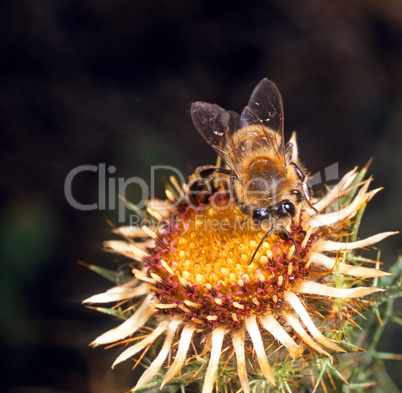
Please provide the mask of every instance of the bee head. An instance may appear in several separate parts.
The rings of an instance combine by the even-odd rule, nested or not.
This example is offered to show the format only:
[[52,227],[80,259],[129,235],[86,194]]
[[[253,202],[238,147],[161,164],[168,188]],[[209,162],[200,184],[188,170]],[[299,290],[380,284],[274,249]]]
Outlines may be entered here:
[[262,207],[260,208],[256,208],[253,210],[252,217],[254,223],[258,225],[265,221],[269,221],[272,215],[271,209],[268,207]]
[[296,211],[294,204],[288,200],[284,200],[272,206],[268,207],[254,208],[252,217],[255,224],[260,224],[265,221],[269,221],[273,217],[279,218],[284,217],[295,217]]

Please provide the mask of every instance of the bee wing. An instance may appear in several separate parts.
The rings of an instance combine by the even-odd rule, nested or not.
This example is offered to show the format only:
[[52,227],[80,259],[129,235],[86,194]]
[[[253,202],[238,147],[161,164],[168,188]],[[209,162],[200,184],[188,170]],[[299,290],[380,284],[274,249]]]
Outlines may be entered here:
[[191,108],[191,114],[194,125],[204,139],[224,161],[235,174],[240,179],[240,163],[239,159],[236,155],[235,145],[232,138],[233,135],[240,126],[240,118],[238,114],[234,112],[226,110],[215,104],[211,104],[204,102],[194,102]]
[[272,146],[283,164],[285,163],[285,153],[283,117],[283,104],[281,95],[275,84],[269,80],[265,78],[255,88],[251,96],[247,106],[243,109],[240,120],[242,128],[251,125],[263,125],[277,133],[280,138],[274,138],[270,133],[266,132],[266,140],[269,145]]

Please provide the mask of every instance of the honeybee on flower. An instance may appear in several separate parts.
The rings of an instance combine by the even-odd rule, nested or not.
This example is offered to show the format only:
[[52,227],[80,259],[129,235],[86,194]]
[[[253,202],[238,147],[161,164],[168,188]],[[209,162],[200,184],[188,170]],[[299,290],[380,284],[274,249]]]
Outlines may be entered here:
[[[312,199],[305,175],[299,160],[295,133],[288,144],[283,143],[281,97],[272,83],[264,79],[254,91],[248,107],[252,114],[239,117],[218,107],[203,103],[193,105],[193,118],[198,129],[213,147],[224,160],[229,168],[203,167],[196,174],[209,179],[211,184],[209,196],[187,198],[192,191],[188,185],[179,186],[176,181],[166,190],[167,200],[157,202],[159,209],[148,208],[148,213],[155,218],[153,225],[136,228],[121,227],[114,231],[124,239],[104,242],[106,250],[128,257],[132,262],[133,277],[105,292],[86,299],[85,303],[118,303],[130,315],[122,324],[98,337],[91,345],[121,343],[127,346],[112,366],[140,354],[163,339],[159,352],[142,375],[132,391],[140,389],[162,372],[161,387],[179,377],[183,369],[202,358],[207,363],[206,370],[192,377],[203,378],[202,393],[211,393],[224,367],[232,369],[232,384],[236,379],[244,392],[250,392],[250,378],[261,374],[266,382],[266,392],[285,383],[280,367],[290,358],[299,366],[312,355],[332,359],[335,354],[347,351],[332,327],[339,314],[329,307],[334,299],[345,299],[341,313],[349,318],[357,312],[357,300],[384,289],[362,285],[361,280],[388,275],[380,270],[350,263],[349,259],[353,252],[378,242],[395,232],[380,233],[363,240],[349,241],[348,236],[354,218],[379,190],[369,191],[370,179],[363,182],[357,169],[350,171],[324,197]],[[250,199],[242,187],[244,168],[255,170],[256,177],[265,179],[275,172],[267,188],[256,186],[260,199]],[[270,125],[264,124],[262,113],[254,107],[263,101],[278,109],[276,115],[268,114]],[[231,194],[220,193],[226,184],[214,180],[217,172],[230,176]],[[239,228],[237,218],[250,216],[255,223]],[[227,223],[212,230],[205,223],[210,220]],[[282,166],[272,168],[275,153]],[[222,136],[215,133],[217,124],[224,128]],[[239,158],[239,148],[252,154]],[[133,301],[141,304],[132,311]],[[268,150],[269,144],[276,144],[275,149]],[[236,199],[236,204],[231,203],[230,194]],[[279,181],[285,176],[285,186]],[[244,142],[249,147],[238,147]]]
[[[231,194],[241,211],[256,224],[266,227],[268,231],[259,244],[272,233],[284,233],[294,242],[296,255],[298,251],[289,227],[304,201],[311,209],[311,191],[308,185],[308,179],[298,159],[294,139],[285,145],[284,140],[283,105],[280,93],[276,86],[267,79],[263,79],[254,90],[248,104],[243,110],[240,116],[235,112],[227,111],[215,104],[200,102],[193,103],[191,111],[194,124],[207,143],[221,156],[229,169],[210,166],[202,166],[196,172],[200,177],[210,176],[214,173],[229,175]],[[251,263],[258,250],[259,245],[251,259]]]

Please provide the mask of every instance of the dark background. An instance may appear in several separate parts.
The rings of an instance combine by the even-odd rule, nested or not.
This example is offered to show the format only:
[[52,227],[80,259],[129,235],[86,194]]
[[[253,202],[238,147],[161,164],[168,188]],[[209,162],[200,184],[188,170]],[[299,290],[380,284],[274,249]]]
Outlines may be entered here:
[[[119,350],[89,349],[87,345],[99,334],[116,325],[112,318],[84,308],[80,303],[82,299],[108,288],[110,284],[76,263],[81,260],[115,269],[120,259],[101,251],[102,241],[112,237],[106,219],[116,221],[116,211],[77,211],[66,202],[63,184],[68,173],[78,165],[103,163],[117,167],[115,177],[139,176],[149,183],[151,165],[173,165],[189,175],[191,167],[214,163],[215,155],[192,126],[189,111],[191,101],[204,100],[238,111],[246,104],[253,88],[264,76],[272,79],[282,92],[286,115],[285,132],[288,139],[292,130],[297,129],[302,160],[313,174],[338,161],[341,176],[356,165],[362,166],[373,156],[374,187],[386,187],[369,206],[362,225],[361,236],[400,228],[402,204],[402,3],[397,1],[358,0],[318,1],[276,1],[102,0],[16,0],[3,3],[0,19],[1,33],[1,116],[0,195],[4,202],[0,214],[0,333],[2,386],[9,392],[122,392],[135,385],[130,362],[111,372],[110,367]],[[97,173],[86,172],[74,179],[73,194],[82,203],[97,202]],[[401,237],[395,236],[382,242],[382,258],[386,268],[395,261]],[[390,332],[383,349],[401,352],[400,337],[395,330]],[[128,188],[134,199],[138,193]]]

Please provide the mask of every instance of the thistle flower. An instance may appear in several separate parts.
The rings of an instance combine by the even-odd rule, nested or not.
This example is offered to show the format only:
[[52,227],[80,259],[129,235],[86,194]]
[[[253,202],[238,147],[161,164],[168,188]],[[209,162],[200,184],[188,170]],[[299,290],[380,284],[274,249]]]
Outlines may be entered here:
[[[116,360],[113,366],[142,352],[158,342],[158,338],[164,338],[160,351],[140,378],[133,390],[141,388],[167,366],[161,386],[178,377],[184,366],[201,358],[208,359],[202,393],[211,393],[222,363],[233,366],[243,392],[250,392],[249,374],[262,374],[272,387],[277,386],[280,366],[290,358],[299,365],[312,355],[332,358],[333,354],[347,351],[348,347],[335,338],[342,336],[335,328],[341,318],[351,319],[360,307],[359,299],[383,289],[363,285],[362,280],[388,275],[383,271],[361,265],[354,252],[377,243],[395,232],[380,233],[362,240],[354,240],[353,224],[358,222],[366,204],[380,189],[369,191],[370,180],[360,181],[365,170],[359,172],[355,169],[348,173],[324,196],[312,202],[317,214],[306,207],[294,220],[291,230],[295,243],[277,234],[271,234],[262,244],[251,264],[250,260],[260,240],[265,234],[260,228],[240,223],[245,218],[218,182],[207,197],[191,199],[187,185],[167,190],[167,201],[158,201],[146,210],[154,219],[153,225],[140,228],[122,227],[114,231],[125,239],[106,241],[105,249],[131,259],[133,277],[123,284],[86,299],[85,303],[116,303],[130,315],[122,324],[98,337],[91,345],[95,346],[116,343],[129,345]],[[134,311],[133,305],[140,303]]]

